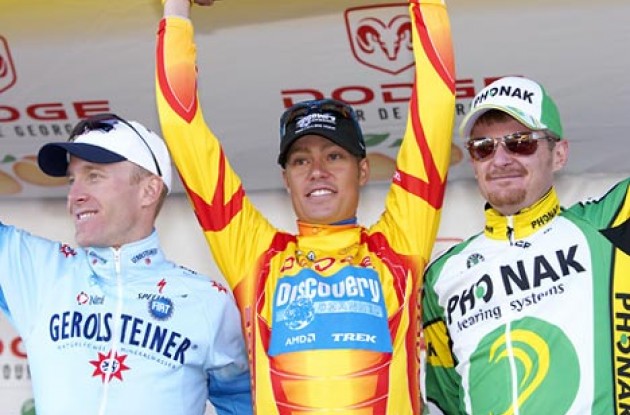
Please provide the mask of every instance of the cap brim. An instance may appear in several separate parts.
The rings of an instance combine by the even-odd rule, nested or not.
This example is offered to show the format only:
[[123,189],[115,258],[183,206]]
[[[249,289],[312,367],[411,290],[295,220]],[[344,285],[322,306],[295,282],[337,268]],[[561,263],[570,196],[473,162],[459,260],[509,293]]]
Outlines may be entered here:
[[286,163],[288,154],[291,147],[299,138],[308,135],[318,135],[331,141],[335,144],[343,148],[352,154],[361,157],[365,156],[365,154],[358,154],[354,149],[349,149],[345,143],[335,136],[335,132],[324,128],[310,128],[302,132],[296,134],[289,140],[285,142],[281,151],[278,157],[278,162],[283,168]]
[[123,156],[105,149],[101,147],[84,143],[66,142],[60,143],[48,143],[41,148],[38,154],[38,163],[41,170],[48,175],[55,177],[61,177],[66,176],[68,167],[68,153],[86,161],[97,163],[113,163],[127,160]]
[[481,105],[468,113],[463,120],[460,126],[459,132],[461,137],[464,139],[468,138],[475,123],[483,114],[491,110],[497,110],[506,113],[524,125],[533,130],[538,130],[547,129],[548,127],[544,125],[540,125],[532,124],[529,119],[523,117],[517,110],[507,106],[488,104]]

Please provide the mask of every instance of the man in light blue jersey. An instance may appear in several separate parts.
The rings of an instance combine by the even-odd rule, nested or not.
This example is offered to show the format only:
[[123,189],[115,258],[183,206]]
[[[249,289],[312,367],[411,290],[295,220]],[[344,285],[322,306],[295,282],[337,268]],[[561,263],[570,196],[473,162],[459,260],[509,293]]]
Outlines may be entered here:
[[209,397],[219,414],[239,415],[252,413],[249,370],[239,316],[232,293],[220,283],[166,260],[155,230],[155,219],[171,186],[171,160],[162,139],[136,121],[128,121],[114,114],[100,114],[78,122],[67,142],[45,144],[38,153],[39,167],[50,176],[67,176],[69,181],[67,207],[74,224],[78,248],[44,239],[0,223],[0,288],[4,296],[5,310],[24,341],[29,360],[37,415],[82,414],[122,415],[127,414],[202,415]]

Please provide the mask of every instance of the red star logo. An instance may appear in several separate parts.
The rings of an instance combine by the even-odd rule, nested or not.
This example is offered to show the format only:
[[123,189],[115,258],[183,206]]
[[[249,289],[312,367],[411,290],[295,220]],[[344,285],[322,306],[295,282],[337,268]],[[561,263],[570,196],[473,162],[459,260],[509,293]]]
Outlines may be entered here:
[[94,360],[89,363],[96,367],[92,375],[93,377],[100,376],[103,383],[104,383],[108,375],[110,375],[108,381],[111,381],[111,379],[116,378],[123,382],[122,372],[131,369],[123,363],[127,359],[127,355],[118,355],[116,352],[112,358],[112,351],[110,350],[106,355],[102,353],[98,352],[98,360]]
[[60,251],[66,258],[70,256],[74,256],[76,255],[76,251],[66,244],[62,244],[60,248]]
[[212,287],[215,288],[220,292],[227,292],[227,288],[223,285],[219,283],[216,281],[212,281]]

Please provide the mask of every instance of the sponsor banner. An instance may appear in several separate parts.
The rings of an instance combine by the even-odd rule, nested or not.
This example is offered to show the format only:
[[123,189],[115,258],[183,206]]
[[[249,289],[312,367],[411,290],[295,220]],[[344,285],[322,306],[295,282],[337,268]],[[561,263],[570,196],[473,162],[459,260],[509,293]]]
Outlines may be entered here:
[[[200,94],[206,118],[223,143],[227,153],[249,191],[281,188],[277,158],[278,118],[283,109],[298,100],[331,96],[356,105],[366,137],[375,181],[389,180],[406,119],[406,103],[411,91],[412,60],[406,3],[392,0],[321,2],[272,0],[263,2],[221,2],[210,8],[195,7],[193,16],[199,48]],[[160,132],[155,109],[153,72],[156,28],[161,13],[159,1],[94,0],[77,7],[75,2],[34,0],[27,3],[10,0],[0,16],[0,197],[64,197],[64,180],[52,180],[39,172],[33,158],[44,141],[64,140],[71,126],[83,117],[109,110],[139,121]],[[532,2],[509,4],[493,1],[478,2],[473,7],[464,0],[448,1],[455,48],[457,75],[456,124],[460,122],[474,94],[495,78],[505,75],[525,75],[541,81],[558,103],[571,144],[571,159],[565,171],[574,174],[603,172],[618,173],[627,170],[627,154],[614,149],[624,147],[630,92],[624,85],[630,58],[624,51],[630,31],[624,17],[630,15],[630,4],[617,0],[607,0],[595,7],[589,1],[571,0],[560,5]],[[454,137],[451,180],[471,177],[461,139]],[[536,20],[536,30],[528,27]]]

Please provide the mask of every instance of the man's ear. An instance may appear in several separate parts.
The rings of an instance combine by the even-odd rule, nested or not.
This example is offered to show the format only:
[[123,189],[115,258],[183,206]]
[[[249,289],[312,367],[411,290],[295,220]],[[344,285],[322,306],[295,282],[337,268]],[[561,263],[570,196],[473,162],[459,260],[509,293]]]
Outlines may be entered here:
[[161,196],[163,189],[165,185],[162,179],[155,175],[149,175],[144,181],[143,192],[142,197],[144,201],[144,205],[148,206],[154,204],[158,202]]
[[367,157],[365,157],[360,160],[359,161],[359,184],[362,186],[366,184],[369,181],[370,171],[369,161]]
[[568,160],[569,147],[568,142],[565,138],[555,143],[553,150],[553,172],[557,171],[563,168],[566,164]]

